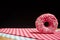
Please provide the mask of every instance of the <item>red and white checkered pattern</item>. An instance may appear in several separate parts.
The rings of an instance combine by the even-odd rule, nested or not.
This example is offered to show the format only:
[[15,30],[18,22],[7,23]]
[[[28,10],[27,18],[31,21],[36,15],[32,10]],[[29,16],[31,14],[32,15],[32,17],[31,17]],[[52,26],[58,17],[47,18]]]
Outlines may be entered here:
[[0,33],[4,33],[9,34],[21,36],[32,38],[40,39],[44,40],[42,39],[51,40],[60,40],[60,31],[59,31],[54,34],[41,34],[35,29],[37,28],[2,28],[1,30],[0,28]]

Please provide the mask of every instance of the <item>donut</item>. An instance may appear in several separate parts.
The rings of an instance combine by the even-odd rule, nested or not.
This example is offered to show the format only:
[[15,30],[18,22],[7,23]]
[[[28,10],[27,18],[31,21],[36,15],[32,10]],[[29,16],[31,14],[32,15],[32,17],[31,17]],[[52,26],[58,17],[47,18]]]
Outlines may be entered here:
[[54,17],[56,16],[50,13],[46,13],[41,15],[36,19],[35,24],[36,28],[39,32],[40,33],[54,33],[58,26],[58,21],[56,17]]

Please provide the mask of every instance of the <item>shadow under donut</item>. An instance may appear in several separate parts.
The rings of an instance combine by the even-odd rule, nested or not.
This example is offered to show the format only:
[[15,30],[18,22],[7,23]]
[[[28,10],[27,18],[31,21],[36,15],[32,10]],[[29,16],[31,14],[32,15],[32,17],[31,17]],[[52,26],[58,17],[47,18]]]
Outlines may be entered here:
[[46,33],[34,32],[29,32],[32,34],[55,34],[53,33]]

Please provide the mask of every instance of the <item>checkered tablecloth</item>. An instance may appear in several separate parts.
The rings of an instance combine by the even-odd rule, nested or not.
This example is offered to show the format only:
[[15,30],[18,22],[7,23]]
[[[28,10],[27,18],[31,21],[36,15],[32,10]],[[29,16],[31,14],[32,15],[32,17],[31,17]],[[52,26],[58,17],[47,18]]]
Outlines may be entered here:
[[[60,30],[55,32],[54,34],[40,34],[38,30],[35,28],[1,28],[0,31],[0,33],[3,33],[8,35],[12,35],[21,37],[25,38],[23,37],[27,38],[24,40],[28,40],[30,37],[30,40],[36,39],[39,40],[60,40]],[[18,39],[20,40],[20,38]],[[15,36],[15,38],[16,38],[16,37]]]

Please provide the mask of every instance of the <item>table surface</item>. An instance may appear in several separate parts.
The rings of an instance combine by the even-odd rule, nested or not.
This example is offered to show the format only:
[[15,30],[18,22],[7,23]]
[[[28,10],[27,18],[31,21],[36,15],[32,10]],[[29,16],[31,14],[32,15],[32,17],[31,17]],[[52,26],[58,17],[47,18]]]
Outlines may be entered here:
[[38,30],[35,28],[1,28],[0,31],[0,33],[11,34],[9,35],[21,36],[23,37],[36,39],[43,40],[60,40],[60,29],[57,29],[55,33],[53,34],[40,34]]

